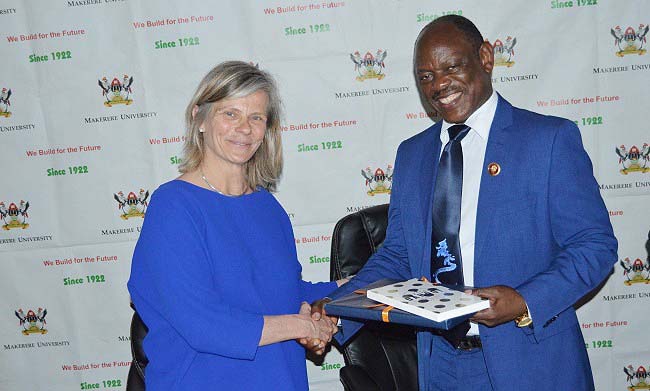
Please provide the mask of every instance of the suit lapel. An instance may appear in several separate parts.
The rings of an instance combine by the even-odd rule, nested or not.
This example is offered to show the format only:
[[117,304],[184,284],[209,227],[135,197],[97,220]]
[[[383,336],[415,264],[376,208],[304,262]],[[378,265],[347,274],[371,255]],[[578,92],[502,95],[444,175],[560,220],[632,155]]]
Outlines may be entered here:
[[[508,133],[513,129],[513,107],[499,95],[497,107],[490,131],[486,151],[481,178],[477,211],[475,237],[474,272],[474,285],[479,286],[483,285],[481,280],[490,274],[490,266],[484,262],[485,258],[484,254],[487,244],[494,239],[492,224],[497,220],[494,213],[501,201],[500,197],[504,194],[503,189],[503,172],[513,168],[513,152],[506,149]],[[497,163],[501,168],[501,174],[496,176],[489,175],[487,168],[492,163]]]

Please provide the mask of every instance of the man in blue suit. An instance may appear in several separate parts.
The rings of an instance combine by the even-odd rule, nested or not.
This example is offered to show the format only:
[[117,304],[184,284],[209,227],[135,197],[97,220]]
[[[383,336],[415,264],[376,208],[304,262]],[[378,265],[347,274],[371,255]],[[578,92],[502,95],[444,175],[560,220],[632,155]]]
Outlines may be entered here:
[[[471,293],[490,300],[491,307],[474,315],[469,334],[453,346],[440,336],[424,330],[418,333],[419,383],[422,390],[593,390],[594,383],[584,341],[573,305],[607,277],[616,261],[617,243],[587,155],[582,145],[579,131],[573,122],[561,118],[545,116],[514,107],[492,90],[493,49],[470,20],[459,16],[445,16],[432,22],[423,29],[415,44],[414,71],[421,96],[443,119],[428,129],[403,142],[397,151],[389,213],[389,222],[385,242],[355,277],[330,297],[336,298],[382,278],[405,279],[432,275],[432,211],[439,193],[436,183],[442,151],[450,138],[448,129],[457,123],[470,128],[462,140],[462,190],[459,234],[464,284],[478,286]],[[352,336],[360,325],[344,319],[338,340],[344,341]],[[322,306],[314,304],[314,317],[320,316]]]

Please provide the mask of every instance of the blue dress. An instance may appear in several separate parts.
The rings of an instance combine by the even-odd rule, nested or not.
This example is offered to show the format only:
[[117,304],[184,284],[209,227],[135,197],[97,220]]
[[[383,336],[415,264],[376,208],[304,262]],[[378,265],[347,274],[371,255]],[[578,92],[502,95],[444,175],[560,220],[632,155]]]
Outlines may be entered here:
[[258,347],[263,325],[263,316],[297,313],[302,301],[310,302],[323,297],[336,288],[336,282],[312,284],[301,280],[301,266],[297,259],[293,232],[286,212],[269,192],[262,189],[240,197],[227,197],[180,180],[174,180],[159,187],[153,194],[134,254],[128,287],[133,303],[149,330],[142,346],[150,361],[146,369],[146,387],[148,391],[171,390],[308,390],[304,349],[294,340]]

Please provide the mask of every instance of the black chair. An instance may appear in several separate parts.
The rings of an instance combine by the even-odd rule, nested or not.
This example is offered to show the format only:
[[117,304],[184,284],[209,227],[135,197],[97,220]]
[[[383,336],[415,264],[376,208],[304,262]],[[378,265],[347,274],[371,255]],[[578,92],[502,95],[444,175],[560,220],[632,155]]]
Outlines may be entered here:
[[130,334],[130,340],[132,356],[132,363],[129,370],[126,389],[128,391],[145,391],[145,369],[148,363],[148,360],[142,347],[142,342],[148,331],[148,329],[133,306],[134,312],[131,323]]
[[[342,349],[346,365],[340,370],[340,379],[346,391],[418,391],[417,352],[415,330],[411,327],[373,322],[368,322],[350,342]],[[330,265],[330,279],[335,280],[356,274],[384,240],[388,217],[388,204],[367,208],[343,217],[335,226],[332,241]]]

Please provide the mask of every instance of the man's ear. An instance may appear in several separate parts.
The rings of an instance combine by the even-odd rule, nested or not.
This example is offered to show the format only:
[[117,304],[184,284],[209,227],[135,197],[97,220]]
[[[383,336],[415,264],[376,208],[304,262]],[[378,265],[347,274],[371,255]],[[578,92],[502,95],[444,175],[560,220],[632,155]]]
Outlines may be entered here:
[[481,63],[482,67],[486,73],[491,74],[494,66],[494,51],[492,46],[486,39],[481,45],[479,52],[479,56]]

